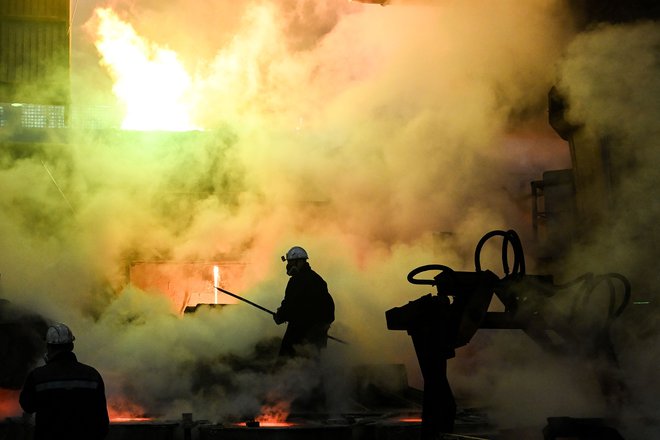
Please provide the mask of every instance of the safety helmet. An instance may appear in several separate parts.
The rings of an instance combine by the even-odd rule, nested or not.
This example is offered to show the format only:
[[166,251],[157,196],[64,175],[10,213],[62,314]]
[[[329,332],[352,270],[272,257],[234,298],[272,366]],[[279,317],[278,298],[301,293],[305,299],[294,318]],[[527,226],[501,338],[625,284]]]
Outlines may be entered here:
[[308,255],[306,251],[301,247],[299,246],[294,246],[287,252],[285,257],[281,258],[285,261],[293,260],[298,259],[308,259]]
[[55,345],[68,344],[73,342],[76,339],[67,325],[61,323],[57,323],[48,328],[46,335],[46,343]]

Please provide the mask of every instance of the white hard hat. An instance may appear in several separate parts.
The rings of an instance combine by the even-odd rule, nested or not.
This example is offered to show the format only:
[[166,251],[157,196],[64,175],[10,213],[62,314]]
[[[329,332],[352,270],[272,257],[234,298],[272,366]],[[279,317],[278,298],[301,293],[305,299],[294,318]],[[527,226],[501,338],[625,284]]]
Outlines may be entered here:
[[61,323],[57,323],[48,328],[46,336],[46,343],[55,345],[72,343],[76,339],[67,325]]
[[298,246],[294,246],[286,253],[285,260],[304,259],[308,259],[308,255],[307,253],[302,247]]

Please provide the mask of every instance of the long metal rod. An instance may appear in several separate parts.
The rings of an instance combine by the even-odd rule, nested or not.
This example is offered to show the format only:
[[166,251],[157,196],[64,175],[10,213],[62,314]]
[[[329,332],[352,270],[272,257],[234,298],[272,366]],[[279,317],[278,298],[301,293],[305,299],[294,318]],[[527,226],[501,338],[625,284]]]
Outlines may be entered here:
[[255,307],[272,315],[275,315],[275,312],[272,311],[255,303],[244,298],[240,296],[217,286],[215,286],[216,289],[228,295],[245,302]]
[[[272,311],[249,300],[231,292],[217,286],[213,286],[218,290],[226,294],[251,305],[254,307],[273,315],[276,313]],[[344,344],[348,344],[348,342],[332,336],[327,334],[328,339],[331,339]]]

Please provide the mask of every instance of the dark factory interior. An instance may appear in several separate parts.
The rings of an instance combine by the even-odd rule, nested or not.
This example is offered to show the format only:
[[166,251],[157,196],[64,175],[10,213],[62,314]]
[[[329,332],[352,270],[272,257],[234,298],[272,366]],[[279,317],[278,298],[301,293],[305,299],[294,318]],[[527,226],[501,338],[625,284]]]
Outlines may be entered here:
[[[145,0],[0,0],[0,440],[33,440],[38,417],[23,410],[19,397],[30,372],[46,363],[48,327],[59,322],[72,328],[77,359],[94,367],[104,379],[109,424],[106,440],[314,439],[379,440],[648,440],[660,438],[660,358],[659,193],[660,183],[660,1],[616,0],[215,0],[204,2]],[[335,304],[326,346],[316,356],[281,359],[284,330],[277,313],[290,274],[284,253],[295,244],[305,247],[312,268],[324,277]]]

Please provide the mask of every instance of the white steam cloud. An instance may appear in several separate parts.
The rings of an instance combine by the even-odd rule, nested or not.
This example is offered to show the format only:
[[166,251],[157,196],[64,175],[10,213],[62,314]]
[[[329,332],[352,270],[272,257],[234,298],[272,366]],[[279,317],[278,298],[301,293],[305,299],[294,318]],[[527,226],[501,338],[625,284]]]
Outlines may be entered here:
[[[420,385],[412,344],[404,332],[387,332],[383,312],[424,294],[404,281],[409,270],[424,264],[442,263],[458,270],[472,270],[471,253],[480,236],[493,229],[517,229],[525,242],[530,233],[528,187],[544,170],[570,167],[567,147],[546,124],[546,98],[559,65],[562,81],[576,98],[582,79],[572,79],[571,67],[591,37],[576,41],[562,59],[572,32],[565,27],[569,19],[558,1],[442,2],[381,7],[348,2],[300,0],[261,2],[204,2],[204,8],[191,8],[187,2],[79,2],[73,33],[74,104],[112,103],[112,80],[100,66],[89,35],[94,7],[111,7],[142,36],[177,53],[197,85],[194,119],[208,130],[199,133],[75,132],[67,144],[48,145],[32,156],[3,153],[1,167],[0,267],[5,297],[71,326],[78,336],[76,350],[81,360],[97,366],[107,379],[110,396],[126,398],[159,415],[173,416],[190,411],[214,421],[255,411],[274,383],[289,384],[289,377],[244,367],[256,358],[255,349],[283,333],[268,316],[244,304],[180,317],[165,297],[127,285],[126,267],[133,260],[202,261],[239,260],[247,264],[240,293],[273,310],[278,306],[287,279],[277,259],[290,245],[303,245],[309,252],[311,265],[327,280],[337,306],[337,320],[330,333],[352,342],[350,346],[329,346],[330,368],[347,372],[354,363],[406,362],[413,385]],[[305,376],[305,366],[293,366],[289,372],[310,390],[320,378]],[[475,358],[459,353],[453,375],[462,376],[461,367]],[[579,119],[591,118],[591,96],[584,97]],[[538,424],[554,401],[538,407],[530,421]],[[501,362],[502,353],[484,346],[484,356]],[[515,370],[521,380],[537,381],[541,375]],[[591,390],[585,390],[579,408],[590,406]],[[46,166],[62,191],[54,186]],[[493,392],[494,402],[505,394]]]

